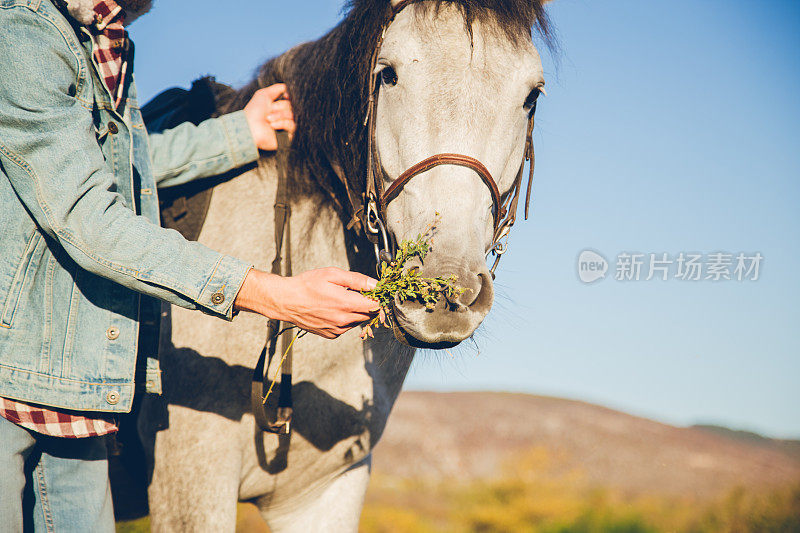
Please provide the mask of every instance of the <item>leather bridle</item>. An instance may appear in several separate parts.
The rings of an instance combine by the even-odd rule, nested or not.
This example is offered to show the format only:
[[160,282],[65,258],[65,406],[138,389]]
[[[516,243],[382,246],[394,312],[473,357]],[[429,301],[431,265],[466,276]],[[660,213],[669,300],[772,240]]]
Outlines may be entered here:
[[364,123],[367,128],[368,150],[366,185],[362,205],[354,208],[354,220],[359,219],[365,229],[367,236],[374,245],[379,266],[382,261],[390,261],[393,255],[386,229],[386,209],[389,203],[399,195],[405,185],[413,178],[439,165],[455,165],[469,168],[475,171],[490,191],[493,205],[493,238],[486,255],[495,254],[495,260],[490,270],[493,277],[501,256],[507,249],[507,237],[515,221],[525,162],[530,161],[525,201],[525,219],[528,219],[534,164],[532,135],[536,102],[530,111],[525,140],[524,157],[511,188],[504,199],[489,170],[477,159],[468,155],[452,153],[442,153],[431,156],[417,163],[398,176],[386,190],[383,185],[383,171],[376,145],[376,121],[380,73],[376,71],[379,54],[388,28],[400,12],[407,6],[425,0],[404,0],[393,6],[391,13],[381,28],[370,62],[368,89],[369,93],[368,108]]

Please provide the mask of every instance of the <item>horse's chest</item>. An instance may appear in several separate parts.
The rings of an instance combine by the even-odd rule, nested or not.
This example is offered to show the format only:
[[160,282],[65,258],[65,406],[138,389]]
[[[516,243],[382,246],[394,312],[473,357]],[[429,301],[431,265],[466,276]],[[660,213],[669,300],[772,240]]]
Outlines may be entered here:
[[375,431],[374,422],[376,415],[373,411],[374,402],[371,397],[365,397],[357,405],[335,396],[311,381],[299,381],[293,385],[294,410],[292,435],[286,436],[264,434],[255,440],[254,454],[249,469],[245,472],[241,484],[240,498],[268,497],[271,502],[287,501],[324,485],[334,477],[365,458],[371,451]]

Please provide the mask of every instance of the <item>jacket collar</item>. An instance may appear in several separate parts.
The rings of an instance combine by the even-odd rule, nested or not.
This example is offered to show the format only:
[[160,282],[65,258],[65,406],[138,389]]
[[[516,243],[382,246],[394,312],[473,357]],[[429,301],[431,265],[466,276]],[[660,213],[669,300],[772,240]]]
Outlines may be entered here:
[[[94,10],[95,0],[63,0],[68,12],[79,24],[87,26],[92,25],[95,21],[95,17]],[[125,26],[129,25],[136,19],[150,10],[152,3],[151,1],[141,10],[134,12],[126,12],[125,17]]]

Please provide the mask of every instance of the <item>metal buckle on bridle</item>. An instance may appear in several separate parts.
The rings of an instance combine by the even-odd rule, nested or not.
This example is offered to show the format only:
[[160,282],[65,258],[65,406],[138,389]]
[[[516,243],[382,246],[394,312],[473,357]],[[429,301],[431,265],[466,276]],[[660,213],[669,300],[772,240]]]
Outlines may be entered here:
[[495,256],[493,264],[489,271],[493,279],[495,279],[495,271],[503,254],[508,250],[508,244],[511,225],[504,225],[486,253],[487,259],[490,253]]
[[376,201],[372,198],[367,200],[366,215],[366,230],[377,237],[374,242],[374,249],[377,262],[377,270],[379,276],[381,274],[381,262],[391,263],[393,257],[390,248],[390,244],[385,226],[379,215]]

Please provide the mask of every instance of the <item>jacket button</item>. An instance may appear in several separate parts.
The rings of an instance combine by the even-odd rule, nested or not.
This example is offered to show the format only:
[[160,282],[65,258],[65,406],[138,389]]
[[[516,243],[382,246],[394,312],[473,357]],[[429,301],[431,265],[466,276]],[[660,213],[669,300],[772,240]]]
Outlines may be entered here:
[[217,292],[211,295],[211,302],[214,304],[218,305],[224,302],[225,298],[223,293],[219,292]]
[[116,340],[119,336],[120,332],[118,328],[114,326],[112,326],[107,329],[106,334],[106,335],[109,340]]
[[106,396],[106,400],[108,404],[114,405],[118,403],[119,399],[119,393],[116,391],[109,391]]
[[112,134],[116,134],[120,131],[117,125],[114,121],[109,121],[108,126],[108,131]]

